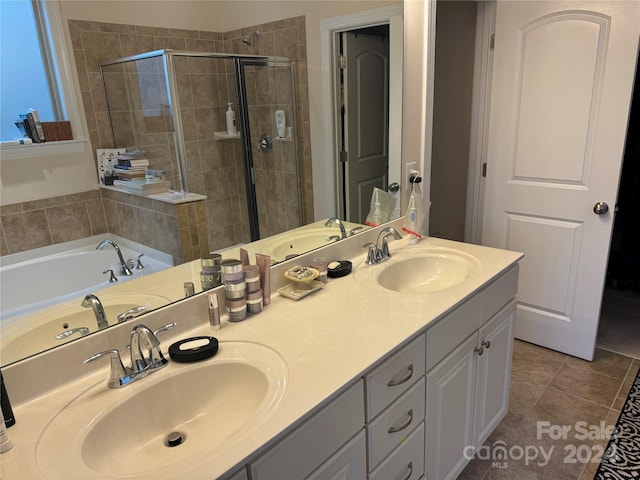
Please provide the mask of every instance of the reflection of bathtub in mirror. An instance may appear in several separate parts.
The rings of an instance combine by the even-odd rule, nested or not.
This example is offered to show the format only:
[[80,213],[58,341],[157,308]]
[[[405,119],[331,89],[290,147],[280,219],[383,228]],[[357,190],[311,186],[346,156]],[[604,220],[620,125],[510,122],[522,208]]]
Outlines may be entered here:
[[[103,274],[108,268],[113,270],[120,284],[173,266],[171,256],[117,236],[105,234],[10,255],[1,257],[0,316],[3,326],[14,322],[15,317],[55,304],[109,287],[109,274]],[[111,248],[96,251],[96,246],[104,239],[111,239],[119,245],[125,260],[136,260],[141,253],[145,255],[140,259],[145,268],[141,269],[132,268],[133,275],[129,277],[120,276],[120,268],[117,253]]]
[[[0,348],[3,364],[7,364],[45,350],[79,338],[98,329],[95,317],[91,310],[81,307],[79,299],[74,299],[63,304],[54,306],[22,317],[20,322],[15,322],[10,326],[2,328],[2,334],[0,340]],[[165,305],[170,301],[167,297],[146,293],[138,293],[134,291],[130,293],[113,294],[109,293],[99,296],[104,308],[109,325],[118,324],[118,315],[132,308],[143,306],[149,311]]]

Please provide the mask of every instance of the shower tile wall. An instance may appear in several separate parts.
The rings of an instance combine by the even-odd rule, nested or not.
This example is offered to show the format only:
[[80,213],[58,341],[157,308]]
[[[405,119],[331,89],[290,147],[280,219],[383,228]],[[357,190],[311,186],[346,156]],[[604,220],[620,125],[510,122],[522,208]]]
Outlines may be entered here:
[[[112,148],[111,131],[99,68],[100,63],[113,59],[164,48],[180,50],[288,56],[296,62],[298,82],[298,137],[302,161],[299,173],[302,179],[303,215],[305,222],[313,218],[313,210],[307,80],[306,73],[306,42],[304,17],[296,17],[224,33],[69,20],[69,26],[92,148]],[[186,158],[190,191],[207,195],[208,243],[211,250],[248,240],[240,146],[238,141],[213,142],[210,138],[214,131],[225,131],[225,113],[227,100],[235,103],[235,89],[229,66],[211,68],[191,59],[184,62],[176,62],[180,100],[183,104],[182,116],[187,147]],[[147,150],[153,167],[166,168],[175,163],[175,149],[167,132],[168,120],[161,99],[152,117],[134,117],[129,110],[139,108],[145,94],[137,87],[137,93],[128,95],[118,115],[117,134],[125,136],[135,146]],[[291,201],[280,194],[292,192],[289,146],[277,146],[269,162],[281,170],[270,173],[265,183],[269,189],[261,192],[262,198],[277,198],[271,214],[260,222],[269,226],[263,237],[297,225]],[[125,76],[125,69],[116,73],[123,78],[112,88],[123,89],[127,83],[159,89],[159,83],[151,76],[155,67],[151,66],[145,81],[134,75]],[[242,42],[242,38],[256,29],[262,33],[250,47]],[[168,243],[164,251],[180,239],[180,231],[165,232]],[[220,91],[212,91],[209,77],[215,77]],[[233,214],[230,205],[240,209],[241,214]],[[170,172],[171,178],[175,180],[175,172]]]

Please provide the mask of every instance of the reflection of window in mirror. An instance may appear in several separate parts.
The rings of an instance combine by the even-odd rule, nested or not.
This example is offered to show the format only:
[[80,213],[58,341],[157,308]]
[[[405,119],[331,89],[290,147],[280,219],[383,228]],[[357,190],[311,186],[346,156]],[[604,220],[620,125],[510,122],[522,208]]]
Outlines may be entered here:
[[55,65],[55,54],[52,47],[44,10],[41,2],[4,1],[0,3],[0,52],[2,76],[2,84],[0,101],[1,117],[1,130],[2,140],[21,136],[14,123],[27,108],[36,108],[42,121],[59,121],[66,120]]

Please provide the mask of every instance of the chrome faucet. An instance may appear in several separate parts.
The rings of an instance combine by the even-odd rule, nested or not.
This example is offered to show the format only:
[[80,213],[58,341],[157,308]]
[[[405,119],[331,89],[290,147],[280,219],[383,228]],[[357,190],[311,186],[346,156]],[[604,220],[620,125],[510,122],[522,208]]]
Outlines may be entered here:
[[105,328],[109,326],[104,309],[98,297],[92,294],[87,294],[82,301],[81,306],[85,308],[91,308],[96,318],[98,327],[100,329]]
[[346,230],[343,224],[339,219],[335,217],[330,217],[325,224],[325,226],[330,227],[335,224],[339,227],[341,234],[341,239],[343,239],[347,238],[347,235]]
[[107,356],[110,358],[111,366],[108,388],[120,388],[144,377],[167,365],[168,361],[163,355],[160,349],[160,343],[157,338],[157,334],[175,327],[176,323],[170,323],[154,331],[150,330],[146,325],[136,324],[133,328],[130,335],[130,348],[131,366],[127,367],[123,364],[118,349],[112,349],[100,352],[86,359],[83,363],[86,364]]
[[381,251],[383,261],[391,257],[388,244],[388,239],[391,235],[396,240],[400,240],[403,238],[394,227],[386,227],[381,230],[378,236],[376,244],[377,248]]
[[168,330],[174,327],[176,323],[172,323],[166,325],[155,331],[151,331],[148,327],[142,324],[136,324],[133,328],[130,335],[130,346],[131,366],[134,372],[140,372],[162,368],[169,362],[164,357],[159,347],[160,343],[156,336],[159,332]]
[[363,246],[369,249],[366,261],[366,264],[371,265],[376,265],[385,261],[391,258],[388,243],[388,238],[392,235],[394,239],[399,240],[403,238],[394,227],[386,227],[380,231],[376,243],[368,243]]
[[118,245],[111,240],[107,239],[101,242],[96,248],[96,250],[102,250],[105,245],[109,245],[113,246],[116,251],[120,263],[121,269],[120,274],[126,276],[131,276],[132,274],[131,270],[127,264],[123,257],[120,249]]

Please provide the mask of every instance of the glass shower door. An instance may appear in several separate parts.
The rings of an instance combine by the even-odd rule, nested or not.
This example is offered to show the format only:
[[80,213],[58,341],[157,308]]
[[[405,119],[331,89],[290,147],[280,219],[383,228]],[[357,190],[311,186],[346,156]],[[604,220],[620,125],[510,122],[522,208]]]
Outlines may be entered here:
[[245,182],[252,240],[277,234],[301,225],[303,220],[303,209],[299,167],[299,160],[295,66],[293,62],[243,58],[236,60],[236,86],[238,93],[238,118],[240,130],[243,134],[242,143],[245,165]]

